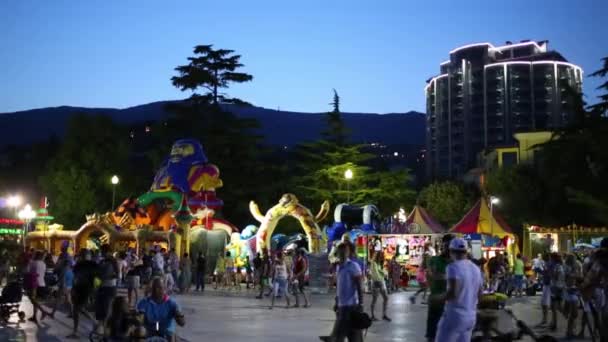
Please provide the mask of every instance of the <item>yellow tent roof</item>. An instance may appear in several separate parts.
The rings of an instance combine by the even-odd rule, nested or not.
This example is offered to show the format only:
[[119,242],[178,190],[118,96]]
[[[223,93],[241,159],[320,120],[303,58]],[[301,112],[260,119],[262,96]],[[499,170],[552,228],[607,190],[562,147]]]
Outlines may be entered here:
[[514,237],[511,229],[506,223],[496,212],[496,209],[491,215],[489,205],[484,197],[482,197],[459,222],[450,229],[450,232],[465,234],[483,234],[503,238],[506,236]]

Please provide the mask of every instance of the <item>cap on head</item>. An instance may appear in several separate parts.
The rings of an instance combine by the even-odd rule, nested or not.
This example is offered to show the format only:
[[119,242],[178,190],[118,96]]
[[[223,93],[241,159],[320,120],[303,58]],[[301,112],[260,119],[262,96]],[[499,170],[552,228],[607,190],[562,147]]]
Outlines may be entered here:
[[461,238],[455,238],[450,241],[449,249],[455,251],[461,251],[463,252],[467,250],[467,244],[465,240]]

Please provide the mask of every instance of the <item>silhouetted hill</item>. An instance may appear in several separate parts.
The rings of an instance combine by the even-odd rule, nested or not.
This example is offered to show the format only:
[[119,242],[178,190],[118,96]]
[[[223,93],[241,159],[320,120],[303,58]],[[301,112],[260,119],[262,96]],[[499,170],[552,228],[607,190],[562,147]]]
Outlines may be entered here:
[[[70,107],[66,106],[47,108],[0,114],[0,145],[30,143],[48,138],[53,135],[62,136],[65,132],[67,120],[76,113],[88,113],[92,115],[105,114],[110,116],[118,122],[125,124],[134,124],[161,120],[170,115],[163,109],[167,102],[155,102],[123,109]],[[399,144],[424,145],[425,131],[425,119],[424,114],[412,111],[407,113],[374,114],[366,113],[343,113],[343,117],[352,132],[352,137],[355,142],[378,142],[389,145]],[[240,117],[259,119],[261,126],[260,132],[270,145],[292,145],[305,141],[317,139],[325,125],[323,113],[304,113],[272,110],[260,107],[248,107],[228,105],[225,107]]]

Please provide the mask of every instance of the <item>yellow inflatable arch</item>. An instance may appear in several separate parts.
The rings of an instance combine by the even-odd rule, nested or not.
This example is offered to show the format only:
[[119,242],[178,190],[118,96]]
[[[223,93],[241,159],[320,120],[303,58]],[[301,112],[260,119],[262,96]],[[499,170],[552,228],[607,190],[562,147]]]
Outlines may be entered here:
[[286,216],[291,216],[297,219],[301,225],[308,239],[309,249],[309,253],[319,253],[322,246],[326,245],[326,240],[321,231],[317,223],[324,219],[328,214],[330,206],[328,200],[323,203],[319,212],[316,216],[313,216],[310,210],[299,203],[297,197],[293,194],[288,193],[283,195],[277,204],[268,210],[265,215],[262,215],[257,204],[253,201],[250,202],[250,211],[256,220],[260,221],[260,226],[256,235],[256,250],[261,253],[268,250],[271,243],[271,236],[279,221]]

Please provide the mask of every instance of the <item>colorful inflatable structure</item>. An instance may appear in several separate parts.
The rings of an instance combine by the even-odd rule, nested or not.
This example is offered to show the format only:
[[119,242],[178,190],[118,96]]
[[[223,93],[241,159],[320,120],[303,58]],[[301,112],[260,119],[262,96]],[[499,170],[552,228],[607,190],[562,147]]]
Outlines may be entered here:
[[253,201],[250,202],[250,211],[256,220],[260,221],[260,226],[256,233],[256,251],[261,252],[267,251],[271,246],[271,240],[272,234],[278,223],[284,216],[291,216],[297,219],[301,225],[306,235],[308,242],[308,251],[311,253],[319,253],[326,242],[324,237],[317,223],[325,218],[329,211],[329,201],[324,201],[318,214],[314,217],[309,209],[300,204],[296,196],[288,193],[283,195],[279,201],[279,203],[268,210],[265,215],[262,215],[257,204]]
[[379,211],[375,205],[367,205],[360,207],[350,205],[342,203],[335,207],[334,214],[334,224],[330,227],[326,228],[326,232],[328,243],[328,247],[330,250],[334,241],[340,240],[345,233],[349,234],[351,241],[356,241],[358,236],[377,233],[376,227],[379,221]]
[[174,142],[170,154],[156,174],[150,191],[138,198],[128,198],[112,213],[87,215],[87,221],[78,231],[65,231],[53,234],[28,234],[28,240],[33,241],[41,238],[67,241],[73,245],[76,250],[85,247],[92,234],[102,235],[100,239],[102,243],[135,245],[139,249],[144,248],[146,243],[154,242],[163,243],[181,253],[189,251],[192,245],[193,252],[204,251],[208,255],[215,256],[223,251],[232,234],[239,230],[229,222],[214,217],[215,212],[223,208],[223,201],[216,196],[216,190],[223,185],[218,167],[208,161],[201,144],[197,140],[185,139]]

